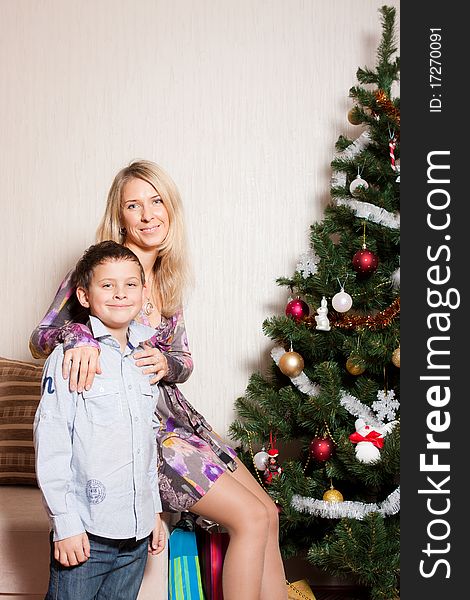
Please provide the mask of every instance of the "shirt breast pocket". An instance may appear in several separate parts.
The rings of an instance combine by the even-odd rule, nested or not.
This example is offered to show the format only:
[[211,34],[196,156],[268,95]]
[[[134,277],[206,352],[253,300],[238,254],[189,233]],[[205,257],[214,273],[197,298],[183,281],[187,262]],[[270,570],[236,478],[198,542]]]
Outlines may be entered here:
[[141,402],[142,400],[141,408],[143,417],[152,420],[156,405],[156,401],[152,393],[152,390],[149,382],[141,382],[140,384]]
[[111,426],[119,419],[121,412],[121,407],[119,391],[119,385],[117,381],[107,380],[95,381],[90,390],[84,390],[83,395],[87,415],[89,420],[97,425],[106,426]]

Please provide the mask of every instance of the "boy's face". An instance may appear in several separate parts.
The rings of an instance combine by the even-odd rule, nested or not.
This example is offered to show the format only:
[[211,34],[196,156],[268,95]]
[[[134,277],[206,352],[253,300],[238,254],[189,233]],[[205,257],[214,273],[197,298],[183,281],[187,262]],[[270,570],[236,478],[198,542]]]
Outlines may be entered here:
[[141,282],[140,270],[138,264],[131,260],[109,260],[94,267],[90,284],[88,289],[77,287],[77,296],[81,304],[90,309],[90,314],[99,318],[105,326],[114,329],[119,329],[127,326],[137,315],[141,310],[146,289]]

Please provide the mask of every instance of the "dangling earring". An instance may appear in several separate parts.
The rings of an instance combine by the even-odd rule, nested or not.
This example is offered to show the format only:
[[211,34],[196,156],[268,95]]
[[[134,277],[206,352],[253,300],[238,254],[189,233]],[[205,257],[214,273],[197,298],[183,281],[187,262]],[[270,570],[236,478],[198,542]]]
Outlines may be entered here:
[[126,228],[124,227],[120,227],[119,232],[121,236],[125,236],[127,232]]

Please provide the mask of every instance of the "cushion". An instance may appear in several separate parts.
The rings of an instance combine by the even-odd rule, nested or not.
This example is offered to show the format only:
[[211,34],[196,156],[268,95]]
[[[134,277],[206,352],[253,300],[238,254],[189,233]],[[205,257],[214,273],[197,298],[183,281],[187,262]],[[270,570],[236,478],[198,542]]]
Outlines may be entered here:
[[37,482],[35,474],[35,459],[32,428],[36,410],[41,396],[41,387],[42,365],[0,357],[0,484],[32,485],[37,486]]

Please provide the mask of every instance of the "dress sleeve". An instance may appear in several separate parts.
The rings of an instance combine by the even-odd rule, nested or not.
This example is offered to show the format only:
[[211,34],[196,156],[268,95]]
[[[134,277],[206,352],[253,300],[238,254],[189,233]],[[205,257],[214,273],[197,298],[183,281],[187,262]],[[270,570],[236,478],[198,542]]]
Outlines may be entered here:
[[167,359],[169,371],[162,381],[169,383],[182,383],[186,381],[192,373],[193,367],[193,363],[186,333],[183,311],[180,308],[169,320],[169,325],[167,330],[161,339],[158,334],[150,340],[151,344],[160,349]]
[[46,358],[59,343],[63,343],[65,351],[72,348],[89,345],[99,348],[98,342],[93,337],[89,329],[85,324],[88,319],[88,313],[79,303],[75,293],[75,288],[72,283],[73,268],[66,276],[60,286],[52,303],[43,319],[31,334],[29,342],[30,352],[34,358]]

